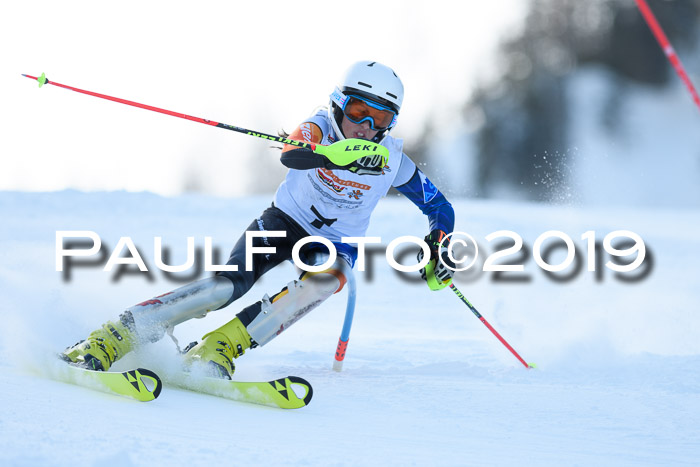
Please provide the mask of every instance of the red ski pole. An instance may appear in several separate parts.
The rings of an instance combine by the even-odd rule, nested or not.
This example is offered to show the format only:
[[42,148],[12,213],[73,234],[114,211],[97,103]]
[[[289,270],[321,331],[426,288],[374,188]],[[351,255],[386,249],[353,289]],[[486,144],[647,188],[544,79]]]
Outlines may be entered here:
[[669,61],[688,89],[696,105],[700,108],[700,98],[692,82],[688,76],[679,58],[667,37],[647,3],[646,0],[635,0],[639,10],[656,38]]
[[309,149],[315,152],[326,154],[323,151],[324,146],[311,143],[307,143],[279,136],[275,136],[231,125],[164,109],[124,99],[77,88],[48,80],[43,72],[40,77],[23,74],[21,75],[39,82],[39,87],[48,84],[92,96],[131,106],[164,114],[229,130],[273,141]]
[[460,299],[485,326],[489,329],[510,352],[528,369],[537,367],[532,363],[528,364],[507,342],[486,320],[456,287],[452,282],[449,286],[452,290]]

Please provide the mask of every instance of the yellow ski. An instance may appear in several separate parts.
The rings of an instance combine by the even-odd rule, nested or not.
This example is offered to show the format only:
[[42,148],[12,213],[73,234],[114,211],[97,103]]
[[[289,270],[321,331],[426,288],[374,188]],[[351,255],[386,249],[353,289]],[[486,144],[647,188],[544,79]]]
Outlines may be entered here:
[[[266,382],[242,382],[203,376],[197,376],[184,372],[172,377],[166,377],[165,382],[171,385],[196,392],[203,393],[233,400],[287,409],[294,409],[304,407],[309,403],[313,395],[313,391],[310,383],[300,377],[290,376]],[[302,394],[300,397],[295,390]]]
[[140,368],[121,372],[109,372],[88,370],[68,363],[56,369],[54,377],[59,380],[107,393],[111,393],[132,398],[144,402],[156,399],[160,394],[162,387],[162,383],[159,377],[152,371]]

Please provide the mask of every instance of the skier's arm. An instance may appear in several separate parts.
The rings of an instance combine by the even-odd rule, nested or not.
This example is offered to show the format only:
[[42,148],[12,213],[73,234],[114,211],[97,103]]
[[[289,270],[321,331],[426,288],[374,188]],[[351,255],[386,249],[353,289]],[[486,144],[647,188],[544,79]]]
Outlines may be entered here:
[[[325,156],[315,153],[310,149],[297,147],[292,145],[284,145],[281,157],[281,161],[283,165],[289,168],[299,170],[305,170],[322,167],[326,168],[326,164],[331,163]],[[323,137],[322,131],[316,124],[309,122],[304,122],[289,135],[290,139],[298,140],[310,143],[320,143]]]
[[452,206],[442,193],[437,189],[427,177],[408,157],[404,155],[401,166],[399,167],[396,179],[400,184],[395,186],[396,189],[414,203],[429,219],[429,227],[430,231],[439,230],[447,234],[451,233],[454,229],[454,211]]
[[[444,237],[454,231],[454,211],[451,205],[444,196],[404,153],[395,181],[395,188],[413,202],[428,217],[430,232],[424,239],[430,250],[430,262],[420,271],[421,276],[432,290],[439,290],[450,284],[454,273],[454,264],[445,250],[441,250],[440,246],[447,247],[450,241]],[[418,255],[419,263],[423,258],[423,250],[421,249]]]
[[331,163],[325,156],[315,153],[309,149],[303,148],[296,148],[282,153],[281,160],[282,164],[288,168],[299,170],[305,170],[322,167],[325,168],[331,168],[326,166]]
[[[335,152],[323,155],[308,149],[285,144],[281,157],[282,164],[291,169],[304,170],[319,168],[347,170],[359,175],[381,175],[389,151],[379,145],[368,143],[368,148],[375,147],[364,151],[370,153],[366,156],[359,155],[353,160],[347,160],[347,144],[358,144],[351,140],[344,140],[327,147],[329,150],[335,148]],[[309,143],[318,143],[324,139],[321,129],[315,124],[310,122],[305,122],[298,127],[289,137],[296,140],[302,140]],[[375,148],[380,148],[387,153],[383,156],[380,151],[377,153],[373,152]],[[349,154],[357,154],[355,151]]]

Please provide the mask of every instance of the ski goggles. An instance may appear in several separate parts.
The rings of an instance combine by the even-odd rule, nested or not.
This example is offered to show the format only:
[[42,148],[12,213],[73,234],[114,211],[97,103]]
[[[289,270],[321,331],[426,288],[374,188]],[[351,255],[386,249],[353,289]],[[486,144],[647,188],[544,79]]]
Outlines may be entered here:
[[345,95],[336,88],[335,92],[331,96],[332,99],[341,109],[346,118],[356,124],[360,124],[366,121],[369,122],[371,129],[377,131],[383,131],[395,126],[397,118],[397,113],[388,107],[379,104],[370,100],[354,95]]

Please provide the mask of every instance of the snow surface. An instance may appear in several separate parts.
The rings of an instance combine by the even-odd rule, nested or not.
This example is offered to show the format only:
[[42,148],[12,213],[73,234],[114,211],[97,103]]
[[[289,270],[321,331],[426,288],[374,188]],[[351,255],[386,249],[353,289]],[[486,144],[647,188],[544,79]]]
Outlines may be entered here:
[[[700,231],[699,210],[585,208],[485,201],[456,200],[457,229],[471,233],[486,248],[485,235],[501,229],[517,231],[530,246],[541,233],[554,229],[568,233],[583,252],[582,233],[594,229],[599,240],[612,230],[627,229],[641,235],[653,256],[653,267],[647,279],[627,284],[605,269],[599,282],[585,268],[567,283],[553,282],[529,259],[524,264],[529,283],[497,283],[486,272],[469,281],[461,275],[455,283],[488,320],[536,370],[526,371],[450,291],[430,292],[425,285],[400,281],[381,257],[375,257],[373,280],[358,272],[358,307],[343,372],[331,371],[333,355],[343,321],[346,293],[339,293],[264,348],[253,349],[237,361],[237,379],[258,380],[297,374],[313,383],[314,397],[309,406],[292,412],[245,404],[166,387],[157,401],[142,403],[47,379],[41,371],[53,362],[51,355],[78,340],[128,306],[177,287],[153,266],[153,238],[160,235],[173,251],[173,264],[184,260],[185,237],[194,236],[199,247],[209,235],[225,256],[243,229],[269,204],[269,197],[225,199],[193,195],[167,199],[148,193],[62,191],[53,193],[0,192],[0,291],[2,297],[0,404],[0,465],[151,465],[155,462],[177,465],[629,465],[700,464],[700,328],[698,278]],[[145,275],[125,275],[118,281],[99,267],[75,269],[69,282],[55,271],[55,232],[59,230],[93,230],[112,251],[121,236],[131,237],[152,269],[150,282]],[[297,275],[287,263],[272,271],[247,295],[227,309],[179,326],[174,333],[183,345],[232,318],[235,312],[268,292],[274,293]],[[401,235],[425,235],[426,219],[405,199],[388,199],[379,204],[368,234],[382,236],[384,244]],[[116,369],[139,365],[160,369],[175,361],[174,344],[167,338],[119,361]]]

